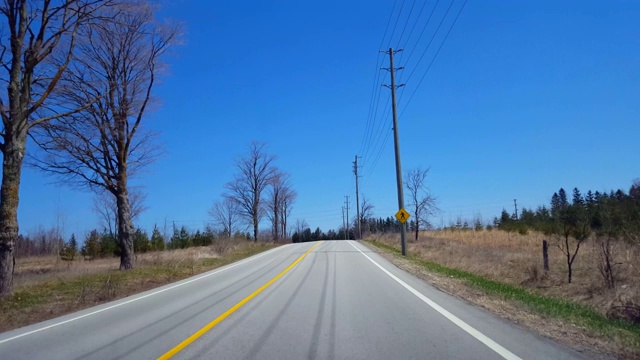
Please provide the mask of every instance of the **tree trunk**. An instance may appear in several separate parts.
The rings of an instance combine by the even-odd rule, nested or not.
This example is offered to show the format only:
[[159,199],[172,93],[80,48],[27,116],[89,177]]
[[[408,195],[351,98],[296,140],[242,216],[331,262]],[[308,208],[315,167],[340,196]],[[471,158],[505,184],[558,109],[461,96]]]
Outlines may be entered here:
[[279,208],[275,207],[274,216],[274,242],[278,240],[279,238],[279,222],[278,209]]
[[572,263],[569,250],[569,245],[568,238],[567,238],[565,243],[566,245],[567,253],[566,251],[568,270],[568,283],[570,284],[572,280]]
[[288,236],[287,229],[287,212],[286,203],[285,201],[285,206],[283,207],[282,220],[281,219],[282,225],[282,235],[285,240]]
[[[2,181],[0,191],[0,297],[5,297],[12,294],[13,277],[14,267],[14,253],[19,230],[18,225],[17,213],[19,201],[19,188],[22,165],[25,151],[26,139],[26,123],[23,127],[16,129],[6,129],[7,133],[5,137]],[[18,124],[22,122],[14,121]]]
[[128,193],[128,191],[125,180],[120,182],[125,184],[119,184],[116,196],[117,200],[118,226],[118,235],[121,252],[121,257],[120,270],[127,270],[133,268],[133,258],[134,252],[132,235],[133,231]]
[[255,243],[257,242],[258,232],[258,221],[257,216],[254,216],[253,222],[254,242]]
[[415,225],[415,239],[416,243],[418,241],[419,233],[419,223],[417,219],[416,218]]

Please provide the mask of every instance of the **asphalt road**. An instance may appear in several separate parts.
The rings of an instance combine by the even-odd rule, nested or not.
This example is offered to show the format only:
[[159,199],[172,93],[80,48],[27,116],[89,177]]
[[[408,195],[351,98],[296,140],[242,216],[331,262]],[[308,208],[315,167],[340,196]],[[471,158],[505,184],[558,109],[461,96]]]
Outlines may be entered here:
[[0,359],[154,359],[171,356],[175,359],[543,359],[580,359],[580,354],[437,290],[391,264],[361,244],[353,241],[325,241],[323,242],[286,245],[213,271],[180,282],[52,320],[0,334]]

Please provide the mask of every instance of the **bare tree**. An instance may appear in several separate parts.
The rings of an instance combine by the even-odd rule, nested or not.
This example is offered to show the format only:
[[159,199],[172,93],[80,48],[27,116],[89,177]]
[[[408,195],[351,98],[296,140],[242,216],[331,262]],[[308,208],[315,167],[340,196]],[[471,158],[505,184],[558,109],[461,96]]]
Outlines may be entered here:
[[272,224],[272,230],[273,240],[276,241],[282,237],[286,236],[286,219],[291,208],[292,203],[295,196],[295,192],[291,188],[289,175],[280,171],[276,171],[271,179],[269,189],[267,205],[267,215]]
[[155,23],[153,6],[144,1],[122,1],[117,7],[103,8],[100,13],[105,20],[80,29],[77,47],[81,60],[71,65],[63,78],[63,85],[58,95],[66,104],[83,104],[91,99],[100,98],[84,110],[49,123],[34,138],[44,152],[34,163],[37,167],[60,176],[68,184],[109,192],[115,197],[117,206],[117,231],[121,254],[120,269],[133,269],[133,229],[128,185],[128,181],[138,170],[152,161],[158,153],[158,147],[151,142],[152,134],[141,129],[142,120],[151,98],[151,92],[162,63],[159,59],[177,36],[176,28]]
[[223,229],[223,232],[230,238],[238,231],[242,228],[240,226],[242,220],[241,217],[239,203],[229,198],[224,198],[223,200],[215,202],[209,212],[209,214],[213,219],[216,225]]
[[363,235],[371,231],[370,226],[371,228],[370,220],[373,216],[374,205],[367,200],[363,193],[362,197],[360,209],[360,219],[361,227],[363,231]]
[[297,198],[297,194],[294,190],[289,187],[284,187],[281,195],[282,199],[282,203],[280,209],[279,208],[280,214],[280,219],[281,233],[284,238],[290,237],[290,234],[288,232],[288,219],[290,215],[294,203]]
[[[103,227],[108,230],[110,234],[115,235],[117,234],[118,223],[117,200],[113,195],[113,194],[107,191],[103,191],[96,193],[93,202],[93,209],[99,217]],[[131,216],[132,221],[135,221],[141,213],[147,210],[147,208],[144,203],[147,197],[147,195],[139,188],[133,187],[129,187],[129,197]]]
[[[111,2],[103,0],[57,0],[28,1],[24,0],[5,0],[0,5],[0,80],[6,92],[0,92],[0,116],[2,123],[0,150],[3,156],[2,181],[0,192],[0,296],[6,296],[12,293],[14,261],[14,249],[19,230],[17,213],[19,201],[18,197],[22,166],[26,150],[27,136],[34,127],[56,118],[69,115],[88,105],[83,103],[78,107],[48,106],[50,94],[54,91],[69,65],[75,61],[75,50],[79,29],[93,18],[96,11]],[[51,62],[52,54],[58,55],[59,61]]]
[[405,175],[405,186],[408,191],[409,198],[409,203],[414,216],[415,228],[415,240],[418,240],[420,228],[426,228],[430,226],[429,217],[434,215],[439,211],[436,205],[436,199],[427,189],[425,181],[428,174],[429,168],[425,169],[416,168],[408,170]]
[[249,152],[245,157],[239,158],[236,162],[238,172],[233,180],[225,185],[228,191],[227,198],[237,202],[240,208],[240,212],[245,219],[253,225],[253,234],[254,242],[257,242],[259,233],[258,229],[259,223],[264,213],[264,208],[262,207],[261,200],[262,193],[268,185],[276,172],[276,168],[272,165],[275,159],[274,156],[266,153],[265,148],[266,144],[253,141],[249,146]]
[[295,230],[298,234],[302,234],[309,226],[305,219],[297,219],[295,224],[294,226]]
[[[584,203],[577,188],[574,188],[574,202],[570,204],[565,200],[557,206],[552,206],[552,217],[551,222],[544,232],[547,235],[553,236],[557,240],[556,244],[566,258],[567,268],[568,283],[572,283],[572,267],[581,246],[589,237],[591,233],[590,219]],[[563,188],[560,193],[564,193]]]

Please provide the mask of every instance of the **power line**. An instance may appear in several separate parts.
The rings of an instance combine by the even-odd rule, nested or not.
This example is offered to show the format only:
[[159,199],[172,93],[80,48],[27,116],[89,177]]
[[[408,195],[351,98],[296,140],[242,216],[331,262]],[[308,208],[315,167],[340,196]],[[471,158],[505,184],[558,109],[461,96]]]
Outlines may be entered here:
[[[378,114],[377,110],[380,97],[380,87],[379,89],[376,105],[373,116],[373,124],[368,139],[370,143],[373,139],[373,149],[372,154],[376,154],[376,149],[379,149],[374,159],[373,164],[370,168],[367,176],[372,173],[388,140],[389,134],[387,132],[383,138],[385,128],[384,123],[376,129],[375,125],[377,121]],[[417,42],[419,42],[427,27],[437,6],[438,2],[436,2],[418,39]],[[420,17],[426,6],[427,2],[425,1],[407,39],[407,44],[417,24]],[[363,166],[368,165],[369,161],[369,151],[372,145],[368,145],[363,155]],[[389,111],[390,114],[390,101],[386,103],[380,119],[386,119]],[[410,19],[410,13],[403,29],[403,34]],[[409,55],[409,59],[415,50],[415,46]],[[402,89],[400,100],[401,100],[405,89]],[[410,11],[411,13],[415,4],[415,0]],[[399,41],[401,43],[402,34]],[[402,52],[400,58],[402,60]],[[401,79],[403,74],[402,73],[400,77]]]
[[[359,153],[362,153],[367,143],[367,136],[369,128],[373,128],[375,123],[371,124],[371,119],[373,115],[374,103],[374,98],[377,98],[376,105],[379,100],[380,92],[381,91],[378,85],[380,77],[380,69],[381,64],[382,54],[379,53],[376,62],[375,70],[369,109],[365,127],[365,133],[360,149]],[[387,22],[379,48],[383,48],[382,47],[385,41],[397,2],[397,0],[395,0]]]
[[409,99],[404,106],[403,110],[400,115],[401,118],[408,106],[408,105],[413,98],[419,87],[425,78],[430,69],[442,48],[457,21],[467,2],[467,0],[464,0],[463,4],[459,10],[455,18],[445,36],[443,40],[432,59],[427,68],[414,90]]
[[[425,1],[418,14],[409,34],[405,43],[402,47],[402,48],[406,48],[406,46],[411,38],[411,36],[413,33],[418,23],[422,13],[426,6],[428,2],[429,1]],[[403,54],[401,54],[400,59],[401,59]]]
[[[418,60],[418,61],[406,80],[408,82],[411,78],[415,72],[417,70],[418,66],[424,57],[428,50],[434,39],[437,35],[444,21],[452,7],[455,1],[456,0],[452,0],[444,15],[441,20],[429,41],[425,49]],[[409,61],[408,59],[407,62]]]
[[394,27],[390,37],[389,40],[387,47],[391,47],[391,42],[395,33],[399,20],[401,16],[402,10],[404,6],[405,1],[403,0],[397,16],[396,21],[394,25]]
[[[410,51],[406,61],[407,64],[411,58],[417,47],[417,45],[424,34],[429,24],[434,12],[438,5],[439,1],[440,0],[437,0],[429,15],[429,16],[420,34],[413,47],[411,47],[412,50]],[[426,6],[426,1],[425,4]],[[408,44],[408,39],[407,42]],[[405,47],[406,49],[406,44]]]
[[398,40],[398,46],[396,47],[399,47],[403,37],[408,24],[416,2],[418,0],[414,0],[409,11],[409,13],[407,17],[407,21],[406,21],[402,31],[399,39]]

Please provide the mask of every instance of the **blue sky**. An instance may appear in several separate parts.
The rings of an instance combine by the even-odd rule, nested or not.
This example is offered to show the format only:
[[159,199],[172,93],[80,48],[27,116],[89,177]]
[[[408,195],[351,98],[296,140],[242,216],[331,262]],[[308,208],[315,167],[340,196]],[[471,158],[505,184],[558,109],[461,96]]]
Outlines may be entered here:
[[[235,172],[233,159],[243,154],[251,140],[268,142],[268,151],[277,156],[277,166],[290,174],[299,198],[294,206],[291,225],[299,218],[324,230],[340,227],[345,194],[351,197],[351,214],[355,214],[355,186],[351,167],[355,154],[361,155],[361,191],[374,206],[375,216],[392,216],[397,210],[391,116],[383,111],[389,102],[389,90],[381,87],[379,104],[375,95],[389,76],[376,68],[389,65],[380,49],[404,47],[404,52],[396,55],[396,66],[406,67],[397,76],[407,84],[399,93],[399,128],[403,169],[431,167],[427,185],[438,198],[442,214],[433,220],[436,225],[480,214],[487,222],[518,199],[519,208],[545,204],[559,187],[599,190],[628,189],[633,179],[640,177],[640,120],[640,3],[633,1],[468,1],[434,61],[434,57],[464,0],[456,0],[445,18],[450,1],[440,0],[428,25],[426,21],[436,2],[430,0],[418,18],[423,0],[411,1],[257,1],[182,1],[166,1],[160,16],[182,21],[185,29],[184,42],[166,58],[169,66],[155,92],[157,103],[144,121],[149,130],[159,131],[165,154],[131,183],[147,192],[146,210],[136,224],[146,229],[174,222],[192,229],[202,228],[209,219],[206,213]],[[92,212],[92,194],[54,185],[54,180],[33,169],[24,169],[19,214],[21,232],[27,233],[41,226],[63,226],[66,234],[82,234],[98,225],[98,216]],[[425,48],[443,17],[442,25],[429,48]],[[372,94],[376,110],[370,117]],[[375,136],[364,136],[368,128]]]

